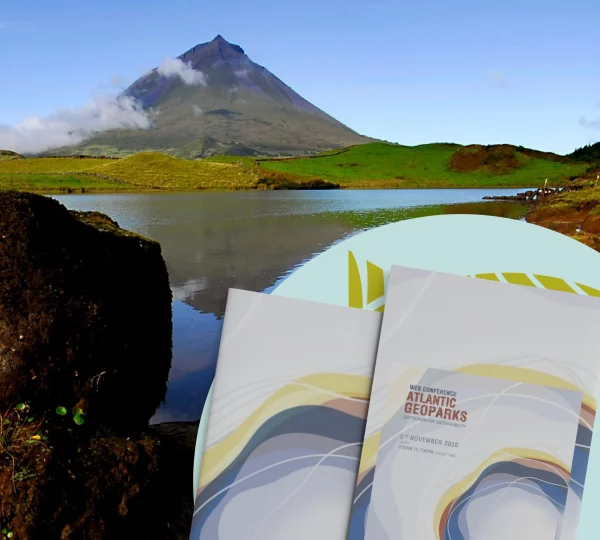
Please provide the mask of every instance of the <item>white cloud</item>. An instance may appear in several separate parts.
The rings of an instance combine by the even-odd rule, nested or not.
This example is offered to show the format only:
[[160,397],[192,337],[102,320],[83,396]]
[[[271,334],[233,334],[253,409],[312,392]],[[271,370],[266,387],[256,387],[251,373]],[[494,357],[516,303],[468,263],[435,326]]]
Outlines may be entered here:
[[490,83],[504,90],[508,90],[507,80],[504,71],[494,71],[487,74],[487,78]]
[[197,105],[193,105],[194,116],[197,117],[201,116],[203,112],[201,108]]
[[171,287],[173,298],[174,300],[183,301],[193,299],[196,293],[206,290],[208,287],[208,283],[206,278],[199,278],[186,281],[182,285]]
[[182,81],[187,85],[199,85],[206,86],[207,82],[207,78],[202,72],[194,70],[189,63],[185,63],[179,59],[165,59],[157,69],[158,73],[166,77],[173,76],[179,76]]
[[54,148],[78,144],[96,133],[116,129],[148,129],[151,125],[151,121],[148,115],[135,100],[129,97],[108,95],[95,98],[79,109],[59,109],[47,117],[30,116],[14,126],[0,125],[0,148],[11,150],[22,153],[34,153],[41,152]]

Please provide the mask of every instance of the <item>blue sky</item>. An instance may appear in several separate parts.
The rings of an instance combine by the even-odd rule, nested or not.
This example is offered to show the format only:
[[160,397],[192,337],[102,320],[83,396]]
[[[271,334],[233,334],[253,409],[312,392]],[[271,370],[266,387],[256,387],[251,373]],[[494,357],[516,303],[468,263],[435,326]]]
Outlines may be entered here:
[[215,2],[182,0],[60,1],[49,3],[40,0],[6,3],[0,11],[0,124],[12,126],[31,116],[45,117],[58,109],[78,109],[97,94],[116,91],[112,83],[128,84],[169,57],[175,57],[197,44],[209,41],[219,34],[244,48],[249,57],[270,70],[304,97],[360,133],[408,145],[435,142],[482,143],[509,143],[562,153],[600,139],[600,72],[598,68],[600,4],[597,0],[562,1],[532,0],[492,2],[465,0],[331,0],[292,2],[268,0]]

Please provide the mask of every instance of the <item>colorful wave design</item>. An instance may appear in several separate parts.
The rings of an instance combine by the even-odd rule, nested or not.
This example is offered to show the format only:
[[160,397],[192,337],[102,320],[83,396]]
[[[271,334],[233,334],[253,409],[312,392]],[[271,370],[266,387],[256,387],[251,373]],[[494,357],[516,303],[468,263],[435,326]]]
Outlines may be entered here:
[[319,474],[330,468],[347,471],[352,486],[355,478],[364,430],[371,378],[357,375],[319,374],[291,382],[272,395],[235,430],[221,441],[206,450],[203,461],[190,538],[200,540],[234,540],[234,535],[223,532],[223,513],[241,497],[262,486],[274,486],[274,490],[281,490],[275,485],[285,477],[300,472],[311,482],[309,486],[301,485],[292,491],[278,493],[280,503],[274,506],[266,500],[263,506],[255,499],[252,515],[247,515],[242,504],[235,517],[241,524],[248,523],[243,536],[249,539],[261,529],[258,538],[265,538],[271,517],[293,496],[293,505],[300,499],[307,500],[319,482]]
[[[357,482],[350,521],[348,540],[364,540],[368,510],[371,502],[371,495],[381,437],[381,429],[364,440],[357,478]],[[597,404],[597,400],[588,394],[584,393],[576,439],[576,445],[568,479],[568,487],[577,497],[581,501],[583,494],[588,464]],[[489,364],[478,364],[462,367],[454,371],[462,373],[495,378],[570,390],[581,391],[577,386],[559,377],[530,369],[507,365]],[[452,535],[453,540],[459,538]]]
[[[564,512],[568,492],[569,472],[565,465],[557,462],[549,455],[524,449],[513,449],[509,448],[497,453],[489,458],[476,473],[455,486],[443,497],[436,513],[435,528],[438,540],[469,540],[468,520],[464,517],[471,504],[489,495],[509,489],[522,489],[551,502],[561,516]],[[517,456],[509,460],[503,458],[507,455]]]

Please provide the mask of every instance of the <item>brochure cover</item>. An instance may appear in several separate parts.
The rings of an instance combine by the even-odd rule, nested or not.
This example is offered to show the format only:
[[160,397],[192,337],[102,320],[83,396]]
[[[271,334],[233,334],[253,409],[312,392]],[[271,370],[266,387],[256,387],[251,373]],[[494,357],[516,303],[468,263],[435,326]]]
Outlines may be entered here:
[[580,392],[442,370],[416,368],[392,378],[385,408],[386,421],[382,429],[365,538],[370,540],[432,538],[498,540],[525,538],[536,540],[557,538],[567,497],[570,465],[572,460],[582,396]]
[[[426,540],[489,539],[499,528],[496,516],[519,523],[524,519],[520,513],[526,507],[530,517],[519,533],[511,529],[509,538],[575,540],[600,383],[600,300],[591,297],[395,266],[390,276],[365,435],[349,531],[349,540],[415,538]],[[445,422],[464,424],[463,428],[437,423],[429,438],[458,443],[453,457],[425,454],[430,461],[430,472],[421,472],[420,482],[426,482],[434,475],[436,489],[415,485],[414,477],[400,472],[385,476],[390,466],[419,470],[407,451],[399,452],[396,460],[384,444],[410,420],[393,416],[409,399],[410,384],[457,393],[456,410],[441,414]],[[487,465],[494,463],[490,435],[495,428],[477,427],[478,403],[464,404],[465,396],[491,388],[500,384],[487,415],[506,411],[507,424],[496,442],[500,452],[513,447],[490,472]],[[577,406],[580,399],[575,441],[567,436],[570,424],[563,417],[563,412]],[[494,481],[510,483],[510,489],[480,497],[481,490]],[[473,385],[474,379],[453,379],[439,383],[440,371],[479,377],[481,382]],[[559,489],[559,476],[569,482],[564,505],[558,492],[549,493],[548,486]],[[433,429],[420,420],[414,428],[418,436]],[[419,513],[405,506],[413,494]],[[436,510],[421,524],[416,521],[435,506]],[[432,399],[438,394],[427,392],[417,399]],[[472,415],[467,423],[457,410]],[[534,408],[533,402],[546,405],[543,411]],[[402,537],[395,520],[403,520]],[[525,467],[515,472],[514,460]],[[532,487],[521,489],[525,478]],[[416,527],[426,527],[413,537]],[[511,397],[502,392],[502,388],[510,389]],[[519,437],[529,431],[532,438]],[[515,398],[512,394],[523,394],[527,397]],[[449,492],[440,493],[444,484]],[[468,444],[460,440],[468,436]]]
[[364,431],[369,395],[382,315],[375,312],[232,289],[228,297],[190,539],[196,540],[306,540],[345,540],[346,536]]

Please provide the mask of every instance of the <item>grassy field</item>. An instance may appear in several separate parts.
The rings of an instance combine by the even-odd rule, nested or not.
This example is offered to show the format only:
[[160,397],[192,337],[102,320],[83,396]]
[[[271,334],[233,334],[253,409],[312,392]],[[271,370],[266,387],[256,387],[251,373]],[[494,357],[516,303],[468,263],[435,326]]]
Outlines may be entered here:
[[79,192],[86,191],[95,192],[130,191],[135,189],[135,186],[95,177],[93,176],[79,176],[75,174],[42,174],[38,173],[24,174],[6,174],[0,173],[0,189],[9,189],[23,191],[31,191],[48,193],[67,192]]
[[464,147],[453,144],[432,144],[410,147],[380,143],[372,143],[353,147],[342,153],[309,158],[257,161],[262,169],[282,174],[296,175],[309,178],[320,178],[327,181],[339,183],[344,187],[358,188],[377,187],[435,188],[500,187],[535,187],[543,184],[547,177],[549,185],[559,185],[567,179],[582,174],[587,168],[586,164],[569,162],[565,158],[537,153],[529,155],[515,147],[503,146],[488,148],[479,146]]
[[0,161],[0,189],[15,189],[48,192],[81,191],[136,191],[145,190],[184,191],[204,189],[261,189],[356,188],[413,188],[538,187],[547,179],[550,186],[559,185],[584,173],[588,167],[587,163],[574,162],[564,157],[506,145],[486,147],[477,145],[433,144],[410,147],[380,143],[371,143],[323,153],[317,156],[300,158],[266,158],[221,156],[199,160],[186,160],[155,152],[144,152],[120,159],[63,157],[59,158],[16,158],[7,154]]
[[163,190],[167,191],[209,189],[248,189],[256,184],[257,178],[251,171],[233,164],[183,160],[156,153],[141,153],[123,159],[41,158],[0,161],[0,188],[48,192],[79,191],[83,188],[87,191],[120,191]]

